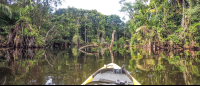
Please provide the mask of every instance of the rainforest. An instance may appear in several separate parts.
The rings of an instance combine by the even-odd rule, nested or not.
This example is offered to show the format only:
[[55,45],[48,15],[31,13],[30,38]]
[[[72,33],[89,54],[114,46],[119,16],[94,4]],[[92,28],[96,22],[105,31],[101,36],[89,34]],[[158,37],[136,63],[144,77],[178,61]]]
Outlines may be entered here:
[[146,2],[149,0],[136,0],[136,3],[126,2],[125,0],[121,0],[119,3],[122,5],[121,12],[125,12],[131,18],[127,22],[123,22],[118,15],[104,15],[96,10],[91,10],[79,9],[72,7],[65,8],[56,10],[57,11],[53,12],[53,5],[62,5],[62,0],[21,0],[1,0],[0,22],[0,47],[18,47],[22,48],[33,47],[62,47],[62,46],[66,47],[69,45],[79,45],[95,43],[98,44],[104,43],[105,44],[109,44],[110,42],[112,31],[116,30],[115,40],[114,45],[118,45],[123,46],[127,45],[130,46],[144,46],[149,47],[168,48],[194,48],[199,47],[199,42],[200,38],[199,31],[200,24],[199,9],[199,0],[171,0],[167,1],[161,0],[150,0],[150,2],[147,6]]
[[80,84],[88,78],[93,73],[105,64],[107,64],[111,62],[119,64],[120,66],[124,64],[126,69],[142,84],[153,85],[199,85],[200,75],[200,64],[200,5],[200,0],[122,0],[118,0],[118,4],[122,8],[118,10],[130,18],[127,21],[123,18],[116,14],[106,15],[95,9],[91,10],[79,8],[71,6],[56,9],[57,7],[62,5],[65,0],[0,0],[0,84],[5,85],[11,85],[15,84],[20,85],[58,85],[71,85]]

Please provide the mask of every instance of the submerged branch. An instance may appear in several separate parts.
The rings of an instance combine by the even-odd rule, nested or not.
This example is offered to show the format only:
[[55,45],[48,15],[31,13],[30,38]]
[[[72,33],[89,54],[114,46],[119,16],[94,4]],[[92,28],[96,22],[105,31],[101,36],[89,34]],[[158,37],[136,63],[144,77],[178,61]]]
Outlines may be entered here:
[[79,47],[79,51],[80,51],[87,54],[94,55],[99,53],[89,53],[82,50],[81,49],[88,47],[98,47],[98,45],[90,44],[92,45],[87,45],[80,48]]
[[47,57],[45,52],[45,59],[52,68],[54,66],[51,64],[50,63],[47,58]]
[[31,65],[30,61],[28,65],[26,68],[26,72],[22,75],[16,78],[15,77],[15,81],[21,78],[26,74],[27,74],[28,70]]
[[114,62],[114,58],[113,53],[111,49],[109,49],[110,51],[112,62],[113,64]]
[[98,47],[98,45],[92,44],[91,45],[87,45],[80,48],[78,49],[80,50],[87,47]]
[[80,50],[81,52],[87,54],[91,55],[100,54],[98,53],[89,53],[82,50]]

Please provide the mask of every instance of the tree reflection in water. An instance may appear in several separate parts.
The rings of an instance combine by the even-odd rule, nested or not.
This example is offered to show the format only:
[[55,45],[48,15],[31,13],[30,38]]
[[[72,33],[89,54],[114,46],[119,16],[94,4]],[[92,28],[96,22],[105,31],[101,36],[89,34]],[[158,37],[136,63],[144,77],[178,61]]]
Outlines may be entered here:
[[173,53],[177,51],[172,51],[168,52],[164,51],[159,52],[159,51],[149,53],[146,52],[150,52],[148,50],[146,51],[142,49],[131,49],[131,54],[132,58],[130,62],[129,69],[133,70],[131,71],[138,70],[139,72],[140,73],[133,72],[136,77],[141,84],[161,85],[189,85],[200,84],[198,81],[200,77],[199,74],[200,74],[199,69],[199,61],[200,63],[199,55],[199,51],[193,51],[192,55],[186,51],[178,51],[179,53]]
[[[97,53],[93,55],[80,52],[76,47],[71,47],[73,48],[68,48],[64,50],[54,49],[30,49],[26,50],[22,49],[6,50],[0,50],[0,84],[3,85],[48,85],[46,84],[55,85],[79,85],[83,82],[93,73],[100,68],[105,64],[112,62],[111,54],[109,50],[101,47],[97,47],[86,48],[85,51],[89,52],[93,52]],[[169,51],[163,50],[157,51],[153,50],[149,51],[148,49],[132,49],[128,50],[124,48],[120,47],[120,48],[113,46],[112,53],[113,51],[113,57],[115,57],[113,61],[120,66],[125,65],[125,69],[129,71],[141,84],[146,85],[199,85],[200,76],[200,72],[199,70],[200,66],[200,62],[199,51],[177,51],[179,50]]]

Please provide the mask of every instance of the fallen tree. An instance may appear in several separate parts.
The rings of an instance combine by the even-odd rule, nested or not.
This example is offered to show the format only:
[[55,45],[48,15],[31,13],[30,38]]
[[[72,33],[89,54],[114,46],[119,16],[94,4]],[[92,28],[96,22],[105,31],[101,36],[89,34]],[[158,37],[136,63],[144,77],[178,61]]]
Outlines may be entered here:
[[[90,47],[98,47],[100,45],[91,44],[89,45],[87,45],[80,48],[79,49],[81,52],[92,55],[97,54],[99,53],[89,53],[82,50],[83,48]],[[112,38],[111,43],[109,48],[111,55],[112,59],[112,63],[114,61],[114,57],[112,53],[112,49],[114,40],[114,35],[116,31],[114,30],[112,34]]]
[[98,47],[100,45],[91,44],[89,45],[87,45],[80,48],[78,49],[80,50],[87,47]]

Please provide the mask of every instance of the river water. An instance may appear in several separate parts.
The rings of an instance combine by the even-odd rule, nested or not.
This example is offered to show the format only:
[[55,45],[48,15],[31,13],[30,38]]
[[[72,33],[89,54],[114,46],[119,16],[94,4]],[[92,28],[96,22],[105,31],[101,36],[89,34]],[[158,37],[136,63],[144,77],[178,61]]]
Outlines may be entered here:
[[[77,47],[70,47],[72,48],[60,49],[26,49],[28,50],[20,49],[0,50],[0,84],[3,85],[79,85],[85,81],[88,77],[96,71],[103,66],[112,62],[111,55],[109,49],[104,48],[100,47],[93,47],[82,50],[89,53],[79,51]],[[171,51],[165,50],[155,51],[151,51],[147,49],[139,49],[121,48],[113,47],[114,63],[120,66],[124,65],[125,69],[137,80],[143,85],[200,85],[200,51],[185,51],[177,50]]]

